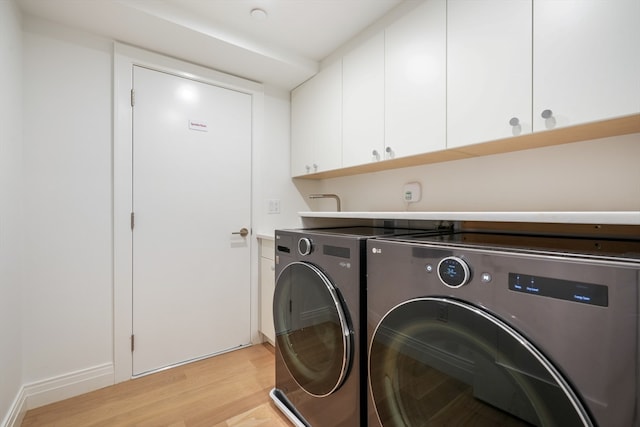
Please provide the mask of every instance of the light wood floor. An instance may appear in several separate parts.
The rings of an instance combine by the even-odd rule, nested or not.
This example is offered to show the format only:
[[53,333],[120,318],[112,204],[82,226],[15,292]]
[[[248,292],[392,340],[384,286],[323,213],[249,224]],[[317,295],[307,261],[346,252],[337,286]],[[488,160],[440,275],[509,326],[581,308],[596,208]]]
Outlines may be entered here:
[[273,404],[268,395],[274,384],[274,348],[267,344],[260,344],[129,381],[28,411],[21,426],[83,426],[109,426],[190,427],[194,426],[219,427],[288,427],[292,426]]

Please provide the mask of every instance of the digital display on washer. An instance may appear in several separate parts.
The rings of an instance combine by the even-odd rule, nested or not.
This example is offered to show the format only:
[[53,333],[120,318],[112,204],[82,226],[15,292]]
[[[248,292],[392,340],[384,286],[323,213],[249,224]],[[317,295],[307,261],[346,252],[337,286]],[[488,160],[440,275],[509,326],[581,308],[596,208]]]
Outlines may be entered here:
[[468,281],[468,268],[465,272],[465,267],[461,260],[457,259],[454,257],[446,257],[438,264],[438,274],[442,281],[447,285],[453,287],[458,287],[464,284],[467,279]]
[[608,307],[608,287],[603,285],[565,280],[515,273],[509,273],[509,289],[514,291],[559,299],[593,305]]

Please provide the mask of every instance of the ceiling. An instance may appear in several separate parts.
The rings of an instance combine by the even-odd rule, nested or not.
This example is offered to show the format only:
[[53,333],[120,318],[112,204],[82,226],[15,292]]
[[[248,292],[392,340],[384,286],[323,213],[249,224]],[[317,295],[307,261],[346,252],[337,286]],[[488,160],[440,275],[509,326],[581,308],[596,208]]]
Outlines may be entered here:
[[[293,88],[317,72],[320,61],[396,7],[403,3],[418,3],[422,0],[17,0],[24,13],[71,26],[122,42],[158,52],[256,81],[287,89]],[[251,17],[251,11],[257,8],[266,12],[266,19]]]

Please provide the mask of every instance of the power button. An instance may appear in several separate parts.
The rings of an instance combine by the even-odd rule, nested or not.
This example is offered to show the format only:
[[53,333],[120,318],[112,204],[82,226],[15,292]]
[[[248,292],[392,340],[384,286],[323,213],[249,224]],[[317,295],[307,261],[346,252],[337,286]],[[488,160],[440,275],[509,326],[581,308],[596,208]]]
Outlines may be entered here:
[[491,274],[487,272],[483,272],[481,275],[481,282],[484,283],[488,283],[492,281],[492,276]]

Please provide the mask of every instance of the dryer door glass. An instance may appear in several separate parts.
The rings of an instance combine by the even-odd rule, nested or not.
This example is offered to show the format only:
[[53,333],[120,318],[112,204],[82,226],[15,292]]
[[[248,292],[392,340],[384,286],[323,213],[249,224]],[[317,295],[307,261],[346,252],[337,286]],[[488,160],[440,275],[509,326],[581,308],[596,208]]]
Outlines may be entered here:
[[469,425],[484,426],[521,425],[552,426],[592,426],[583,406],[568,384],[548,360],[520,334],[502,321],[476,307],[448,298],[421,298],[408,301],[396,307],[384,316],[377,327],[371,341],[369,360],[370,390],[378,417],[382,426]]
[[340,387],[346,376],[351,362],[352,344],[352,335],[349,320],[339,293],[325,274],[313,265],[300,262],[294,262],[283,269],[277,279],[273,305],[276,343],[289,371],[299,385],[310,394],[319,397],[327,396]]

